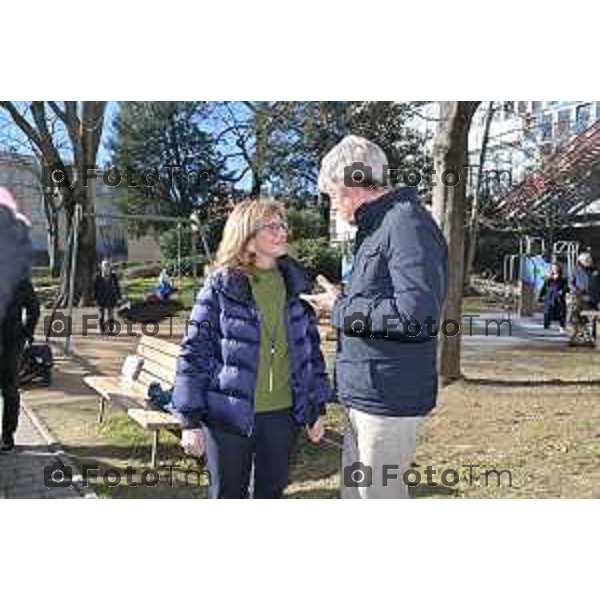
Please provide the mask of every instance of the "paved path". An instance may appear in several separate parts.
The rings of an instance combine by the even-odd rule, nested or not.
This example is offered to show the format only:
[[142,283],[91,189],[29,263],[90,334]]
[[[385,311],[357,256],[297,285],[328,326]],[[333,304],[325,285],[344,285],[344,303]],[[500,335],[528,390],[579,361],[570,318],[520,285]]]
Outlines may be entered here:
[[[500,335],[497,334],[498,329],[494,321],[502,322],[506,316],[500,313],[488,313],[472,320],[472,327],[469,319],[464,319],[462,325],[463,336],[462,343],[464,351],[476,353],[483,351],[512,346],[520,346],[524,345],[545,347],[552,346],[566,346],[568,342],[568,334],[559,332],[557,323],[553,323],[548,331],[543,329],[543,317],[540,313],[532,317],[525,317],[519,318],[511,315],[510,321],[511,325],[509,334],[509,328],[507,323],[503,323],[500,328]],[[487,324],[488,335],[485,334]],[[473,335],[469,335],[472,330]]]
[[0,453],[0,499],[11,498],[31,499],[36,498],[48,498],[79,499],[83,497],[74,487],[47,487],[44,482],[44,469],[52,464],[57,458],[57,454],[49,447],[45,438],[32,420],[26,410],[22,410],[15,440],[17,445],[16,451],[9,453]]

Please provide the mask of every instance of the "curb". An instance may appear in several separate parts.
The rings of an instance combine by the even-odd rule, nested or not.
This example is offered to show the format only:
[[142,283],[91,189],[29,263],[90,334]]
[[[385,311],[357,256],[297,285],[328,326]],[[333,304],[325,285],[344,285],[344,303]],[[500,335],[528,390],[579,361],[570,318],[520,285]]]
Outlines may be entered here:
[[50,452],[64,465],[69,467],[72,471],[72,486],[79,495],[86,499],[98,499],[98,496],[88,488],[83,486],[83,479],[81,474],[78,469],[69,456],[64,450],[60,443],[50,431],[38,415],[31,409],[23,398],[21,398],[21,409],[29,419],[34,427],[44,440],[47,445]]

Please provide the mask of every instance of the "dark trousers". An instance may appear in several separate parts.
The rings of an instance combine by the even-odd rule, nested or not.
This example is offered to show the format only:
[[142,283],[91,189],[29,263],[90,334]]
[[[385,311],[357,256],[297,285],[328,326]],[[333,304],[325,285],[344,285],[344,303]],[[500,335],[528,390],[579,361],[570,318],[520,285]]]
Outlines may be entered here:
[[246,437],[229,432],[217,427],[205,427],[206,459],[211,481],[209,489],[209,497],[215,499],[220,498],[239,499],[248,498],[251,473],[254,465],[253,497],[259,499],[272,499],[281,497],[288,482],[290,457],[297,438],[299,427],[294,420],[290,410],[257,413],[255,417],[255,427],[252,437]]
[[20,362],[24,345],[24,340],[14,338],[10,340],[5,339],[3,345],[3,353],[0,359],[0,388],[3,400],[2,439],[4,440],[12,438],[17,428],[20,409],[19,374]]
[[107,321],[114,321],[114,307],[109,307],[97,306],[98,316],[98,321],[101,334],[102,333],[107,333]]
[[565,328],[566,326],[566,311],[565,313],[554,311],[555,310],[546,309],[544,312],[544,328],[547,329],[550,327],[551,321],[556,320],[559,322],[560,327]]

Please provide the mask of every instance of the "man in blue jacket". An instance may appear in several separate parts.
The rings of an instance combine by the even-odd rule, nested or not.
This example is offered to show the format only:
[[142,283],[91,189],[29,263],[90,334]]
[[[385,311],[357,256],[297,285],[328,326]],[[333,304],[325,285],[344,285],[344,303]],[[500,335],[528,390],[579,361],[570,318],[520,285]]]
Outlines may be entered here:
[[320,281],[326,291],[306,298],[318,308],[331,311],[333,324],[340,332],[336,368],[336,380],[338,396],[347,409],[349,425],[345,434],[342,462],[342,498],[407,498],[409,491],[402,474],[410,467],[416,448],[416,428],[420,420],[435,407],[437,394],[437,335],[447,289],[448,267],[447,245],[442,233],[425,207],[417,200],[414,188],[387,188],[387,159],[381,148],[362,137],[351,135],[346,137],[323,158],[319,179],[319,189],[331,197],[332,207],[342,220],[357,226],[351,279],[343,294],[322,277]]

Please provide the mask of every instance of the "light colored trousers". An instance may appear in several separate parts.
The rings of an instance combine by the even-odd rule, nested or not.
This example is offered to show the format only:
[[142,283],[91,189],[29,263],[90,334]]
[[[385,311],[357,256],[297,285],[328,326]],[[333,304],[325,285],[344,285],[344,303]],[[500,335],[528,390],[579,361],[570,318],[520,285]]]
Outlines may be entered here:
[[[417,427],[424,417],[395,417],[376,415],[350,408],[347,412],[348,426],[345,432],[342,456],[341,495],[342,499],[408,499],[408,487],[403,480],[403,474],[409,468],[415,455]],[[354,464],[363,463],[364,469]]]

